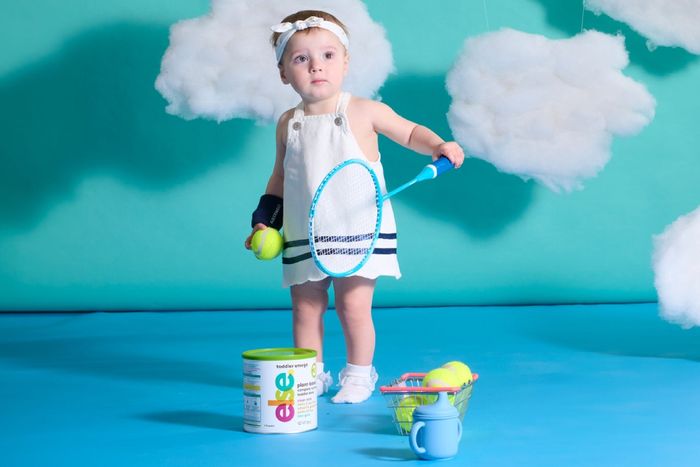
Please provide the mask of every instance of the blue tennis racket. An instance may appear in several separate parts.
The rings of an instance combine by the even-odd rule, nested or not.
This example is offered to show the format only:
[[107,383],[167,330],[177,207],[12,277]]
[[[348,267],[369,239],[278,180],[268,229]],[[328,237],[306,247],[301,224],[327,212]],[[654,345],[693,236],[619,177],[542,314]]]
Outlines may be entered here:
[[418,182],[433,179],[455,167],[446,157],[442,156],[434,162],[425,166],[417,176],[383,196],[376,173],[365,160],[357,159],[346,160],[333,168],[323,179],[316,191],[310,207],[308,236],[312,257],[317,266],[325,273],[333,277],[345,277],[353,274],[363,267],[372,254],[380,234],[382,219],[382,209],[384,202],[393,196]]

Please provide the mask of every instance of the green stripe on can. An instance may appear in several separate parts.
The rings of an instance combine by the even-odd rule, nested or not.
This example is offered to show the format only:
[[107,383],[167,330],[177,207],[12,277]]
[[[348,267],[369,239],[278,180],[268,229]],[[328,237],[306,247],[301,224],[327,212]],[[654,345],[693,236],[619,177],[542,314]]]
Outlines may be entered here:
[[256,349],[243,352],[242,357],[249,360],[271,361],[284,360],[298,360],[316,357],[317,353],[315,350],[302,348],[268,348],[264,349]]

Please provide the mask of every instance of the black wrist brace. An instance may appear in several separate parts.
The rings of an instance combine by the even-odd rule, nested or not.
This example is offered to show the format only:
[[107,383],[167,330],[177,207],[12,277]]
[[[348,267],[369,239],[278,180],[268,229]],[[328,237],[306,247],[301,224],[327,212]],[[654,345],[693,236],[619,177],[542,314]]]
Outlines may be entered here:
[[251,226],[252,227],[259,223],[280,230],[283,224],[283,199],[278,196],[270,194],[264,194],[260,199],[259,203],[252,215]]

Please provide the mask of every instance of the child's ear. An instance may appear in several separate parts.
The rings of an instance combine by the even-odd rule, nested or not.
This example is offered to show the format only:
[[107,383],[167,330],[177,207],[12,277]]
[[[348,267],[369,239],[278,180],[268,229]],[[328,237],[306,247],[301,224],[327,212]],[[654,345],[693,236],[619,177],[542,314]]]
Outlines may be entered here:
[[278,65],[279,75],[280,73],[280,78],[283,84],[289,84],[289,82],[285,75],[284,68],[280,65]]
[[343,75],[346,76],[349,70],[349,60],[350,58],[348,53],[346,52],[344,60],[344,70]]

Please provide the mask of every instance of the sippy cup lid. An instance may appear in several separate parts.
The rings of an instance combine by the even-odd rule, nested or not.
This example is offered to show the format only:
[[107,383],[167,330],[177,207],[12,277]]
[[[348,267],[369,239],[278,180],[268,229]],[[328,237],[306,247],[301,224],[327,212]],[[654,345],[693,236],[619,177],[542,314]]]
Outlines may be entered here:
[[427,405],[423,405],[416,408],[413,414],[414,421],[419,420],[425,421],[430,420],[457,418],[459,417],[459,412],[449,401],[447,392],[439,392],[437,401],[435,403]]

